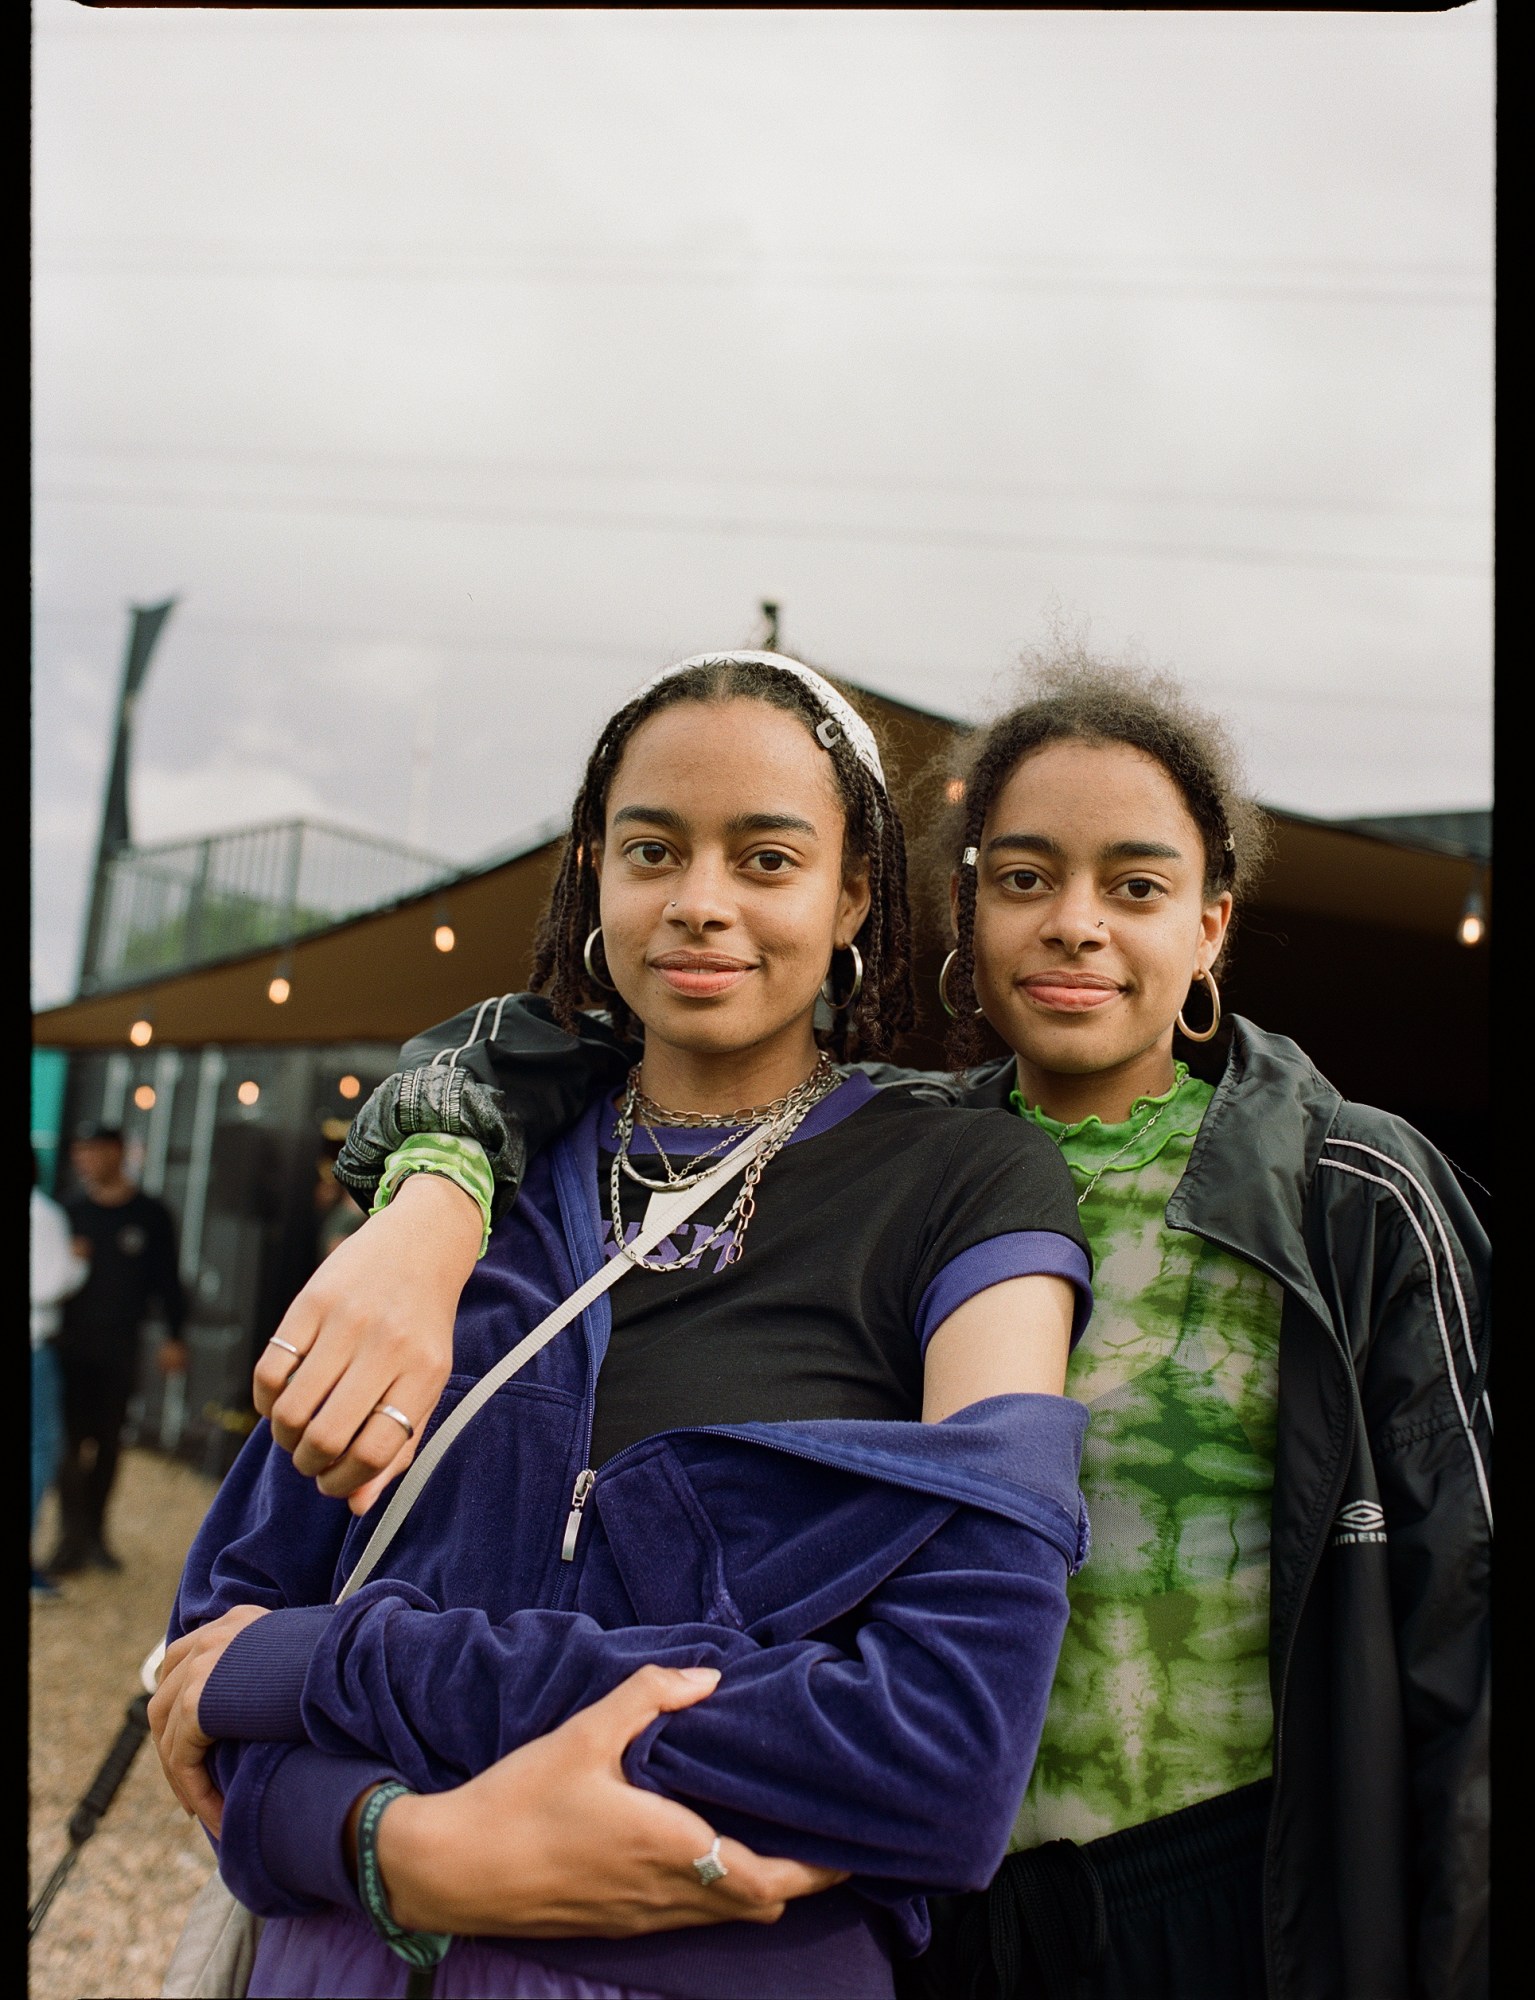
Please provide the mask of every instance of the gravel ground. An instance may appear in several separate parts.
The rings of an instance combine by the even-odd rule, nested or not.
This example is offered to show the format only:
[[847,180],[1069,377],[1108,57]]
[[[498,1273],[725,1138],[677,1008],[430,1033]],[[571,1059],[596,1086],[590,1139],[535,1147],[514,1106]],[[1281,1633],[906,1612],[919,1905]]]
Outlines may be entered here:
[[[138,1686],[139,1664],[163,1632],[186,1549],[215,1489],[193,1469],[147,1450],[125,1452],[108,1527],[125,1567],[121,1574],[91,1573],[64,1581],[61,1601],[32,1604],[30,1643],[30,1902],[67,1848],[67,1821],[113,1742]],[[93,1839],[85,1846],[30,1948],[28,1990],[33,2000],[132,2000],[157,1994],[185,1914],[212,1867],[211,1850],[199,1826],[182,1812],[163,1780],[152,1745],[146,1742]],[[37,1548],[46,1558],[55,1534],[51,1497],[40,1516]]]

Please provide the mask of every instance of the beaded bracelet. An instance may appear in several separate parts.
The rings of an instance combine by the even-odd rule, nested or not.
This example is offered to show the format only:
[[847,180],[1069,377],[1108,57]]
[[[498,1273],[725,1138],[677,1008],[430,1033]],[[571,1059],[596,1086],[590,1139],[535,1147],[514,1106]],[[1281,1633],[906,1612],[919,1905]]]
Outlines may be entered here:
[[360,1898],[374,1928],[390,1949],[418,1971],[434,1968],[448,1952],[453,1935],[406,1930],[396,1923],[390,1911],[377,1854],[377,1830],[385,1809],[397,1798],[413,1795],[411,1788],[396,1779],[379,1784],[367,1797],[360,1814],[356,1832],[357,1879]]

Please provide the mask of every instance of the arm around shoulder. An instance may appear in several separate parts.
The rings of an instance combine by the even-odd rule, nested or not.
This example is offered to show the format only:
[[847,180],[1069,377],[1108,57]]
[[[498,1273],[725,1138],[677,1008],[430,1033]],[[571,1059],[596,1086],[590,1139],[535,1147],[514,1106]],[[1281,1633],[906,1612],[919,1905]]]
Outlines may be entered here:
[[375,1091],[359,1113],[337,1164],[337,1177],[355,1193],[371,1199],[389,1155],[413,1133],[438,1132],[483,1144],[494,1180],[496,1215],[514,1199],[529,1157],[567,1127],[604,1081],[618,1081],[634,1058],[601,1017],[583,1015],[575,1035],[559,1027],[546,1001],[534,993],[492,996],[403,1045],[400,1069]]

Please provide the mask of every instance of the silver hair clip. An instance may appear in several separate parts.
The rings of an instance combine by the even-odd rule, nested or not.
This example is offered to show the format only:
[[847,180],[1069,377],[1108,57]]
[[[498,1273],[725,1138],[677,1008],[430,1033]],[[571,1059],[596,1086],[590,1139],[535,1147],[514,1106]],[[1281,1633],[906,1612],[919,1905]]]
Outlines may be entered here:
[[979,849],[974,846],[967,846],[963,851],[961,859],[963,865],[973,867],[977,865],[979,857]]
[[825,749],[830,750],[842,733],[838,723],[827,717],[817,724],[814,731],[817,739]]

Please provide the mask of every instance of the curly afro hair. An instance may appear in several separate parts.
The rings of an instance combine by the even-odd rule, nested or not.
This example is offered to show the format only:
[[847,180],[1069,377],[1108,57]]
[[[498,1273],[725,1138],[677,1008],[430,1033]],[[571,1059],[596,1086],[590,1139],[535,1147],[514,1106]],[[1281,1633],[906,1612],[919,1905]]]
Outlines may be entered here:
[[[1066,642],[1024,660],[1025,699],[961,742],[939,776],[939,804],[925,848],[930,892],[947,902],[948,882],[958,872],[957,940],[950,992],[968,993],[975,963],[976,870],[959,865],[965,848],[978,845],[993,801],[1023,758],[1049,744],[1063,740],[1126,744],[1154,758],[1173,779],[1202,837],[1206,898],[1230,891],[1238,904],[1262,871],[1271,845],[1269,822],[1248,794],[1235,746],[1222,722],[1196,705],[1173,676],[1094,657],[1076,642]],[[964,1010],[948,1033],[948,1054],[957,1069],[980,1060],[988,1046],[982,1024]]]

